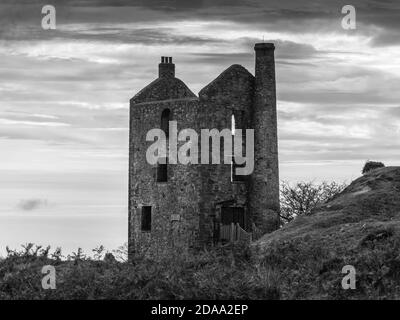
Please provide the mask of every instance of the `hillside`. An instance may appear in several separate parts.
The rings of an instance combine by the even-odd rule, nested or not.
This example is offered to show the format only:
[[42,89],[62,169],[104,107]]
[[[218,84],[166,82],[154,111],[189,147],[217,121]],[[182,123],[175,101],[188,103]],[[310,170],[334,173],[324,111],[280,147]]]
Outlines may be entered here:
[[[354,298],[400,298],[400,167],[387,167],[374,170],[357,179],[340,194],[324,205],[317,208],[311,215],[299,217],[281,229],[263,237],[254,244],[252,249],[255,260],[279,271],[282,298],[329,299]],[[353,265],[356,270],[356,290],[342,290],[341,282],[344,275],[341,271],[344,265]]]

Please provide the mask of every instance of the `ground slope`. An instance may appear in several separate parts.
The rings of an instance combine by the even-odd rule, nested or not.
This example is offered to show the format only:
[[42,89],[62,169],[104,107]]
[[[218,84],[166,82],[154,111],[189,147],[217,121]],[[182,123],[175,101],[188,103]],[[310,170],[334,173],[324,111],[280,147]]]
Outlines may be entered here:
[[[270,266],[280,274],[280,287],[283,298],[314,298],[330,299],[353,298],[357,299],[378,298],[400,298],[400,167],[387,167],[373,170],[356,180],[340,194],[324,205],[319,207],[309,216],[300,217],[279,230],[263,237],[252,246],[258,261]],[[344,265],[353,265],[356,270],[356,290],[344,290],[341,284],[344,276],[341,272]]]

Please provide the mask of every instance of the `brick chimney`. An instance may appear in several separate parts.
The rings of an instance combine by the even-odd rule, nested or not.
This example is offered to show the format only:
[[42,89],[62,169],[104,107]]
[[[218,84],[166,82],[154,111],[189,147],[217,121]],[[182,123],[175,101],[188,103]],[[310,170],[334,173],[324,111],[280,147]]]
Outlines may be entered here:
[[172,63],[172,57],[161,57],[161,62],[159,65],[159,78],[174,78],[175,76],[175,64]]

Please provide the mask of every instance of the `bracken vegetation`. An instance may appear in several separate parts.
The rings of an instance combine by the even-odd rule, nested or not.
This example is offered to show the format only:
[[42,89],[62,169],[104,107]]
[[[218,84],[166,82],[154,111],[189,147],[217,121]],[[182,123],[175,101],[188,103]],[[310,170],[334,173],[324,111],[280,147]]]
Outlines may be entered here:
[[[0,261],[0,299],[278,299],[280,295],[277,285],[277,276],[273,271],[261,264],[253,264],[249,259],[249,248],[244,243],[208,251],[203,251],[192,254],[185,254],[172,252],[160,261],[148,259],[135,260],[130,263],[118,261],[120,257],[114,258],[114,254],[104,253],[101,247],[94,250],[94,257],[88,257],[80,250],[64,258],[58,248],[52,254],[49,248],[41,248],[29,244],[21,250],[8,250],[8,256]],[[53,265],[56,270],[56,290],[43,290],[41,283],[44,276],[41,271],[44,265]]]

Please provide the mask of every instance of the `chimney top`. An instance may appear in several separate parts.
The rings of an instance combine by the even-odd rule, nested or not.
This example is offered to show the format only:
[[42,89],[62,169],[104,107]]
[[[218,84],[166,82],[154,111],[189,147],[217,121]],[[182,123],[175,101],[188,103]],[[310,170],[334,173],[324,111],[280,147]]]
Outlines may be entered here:
[[255,50],[274,50],[275,48],[274,43],[256,43],[254,47]]
[[161,59],[161,63],[165,63],[168,64],[172,63],[172,57],[166,57],[162,56]]
[[168,57],[162,56],[161,58],[161,62],[159,65],[159,77],[162,78],[169,77],[167,78],[173,77],[171,78],[175,77],[175,66],[172,62],[172,57]]

